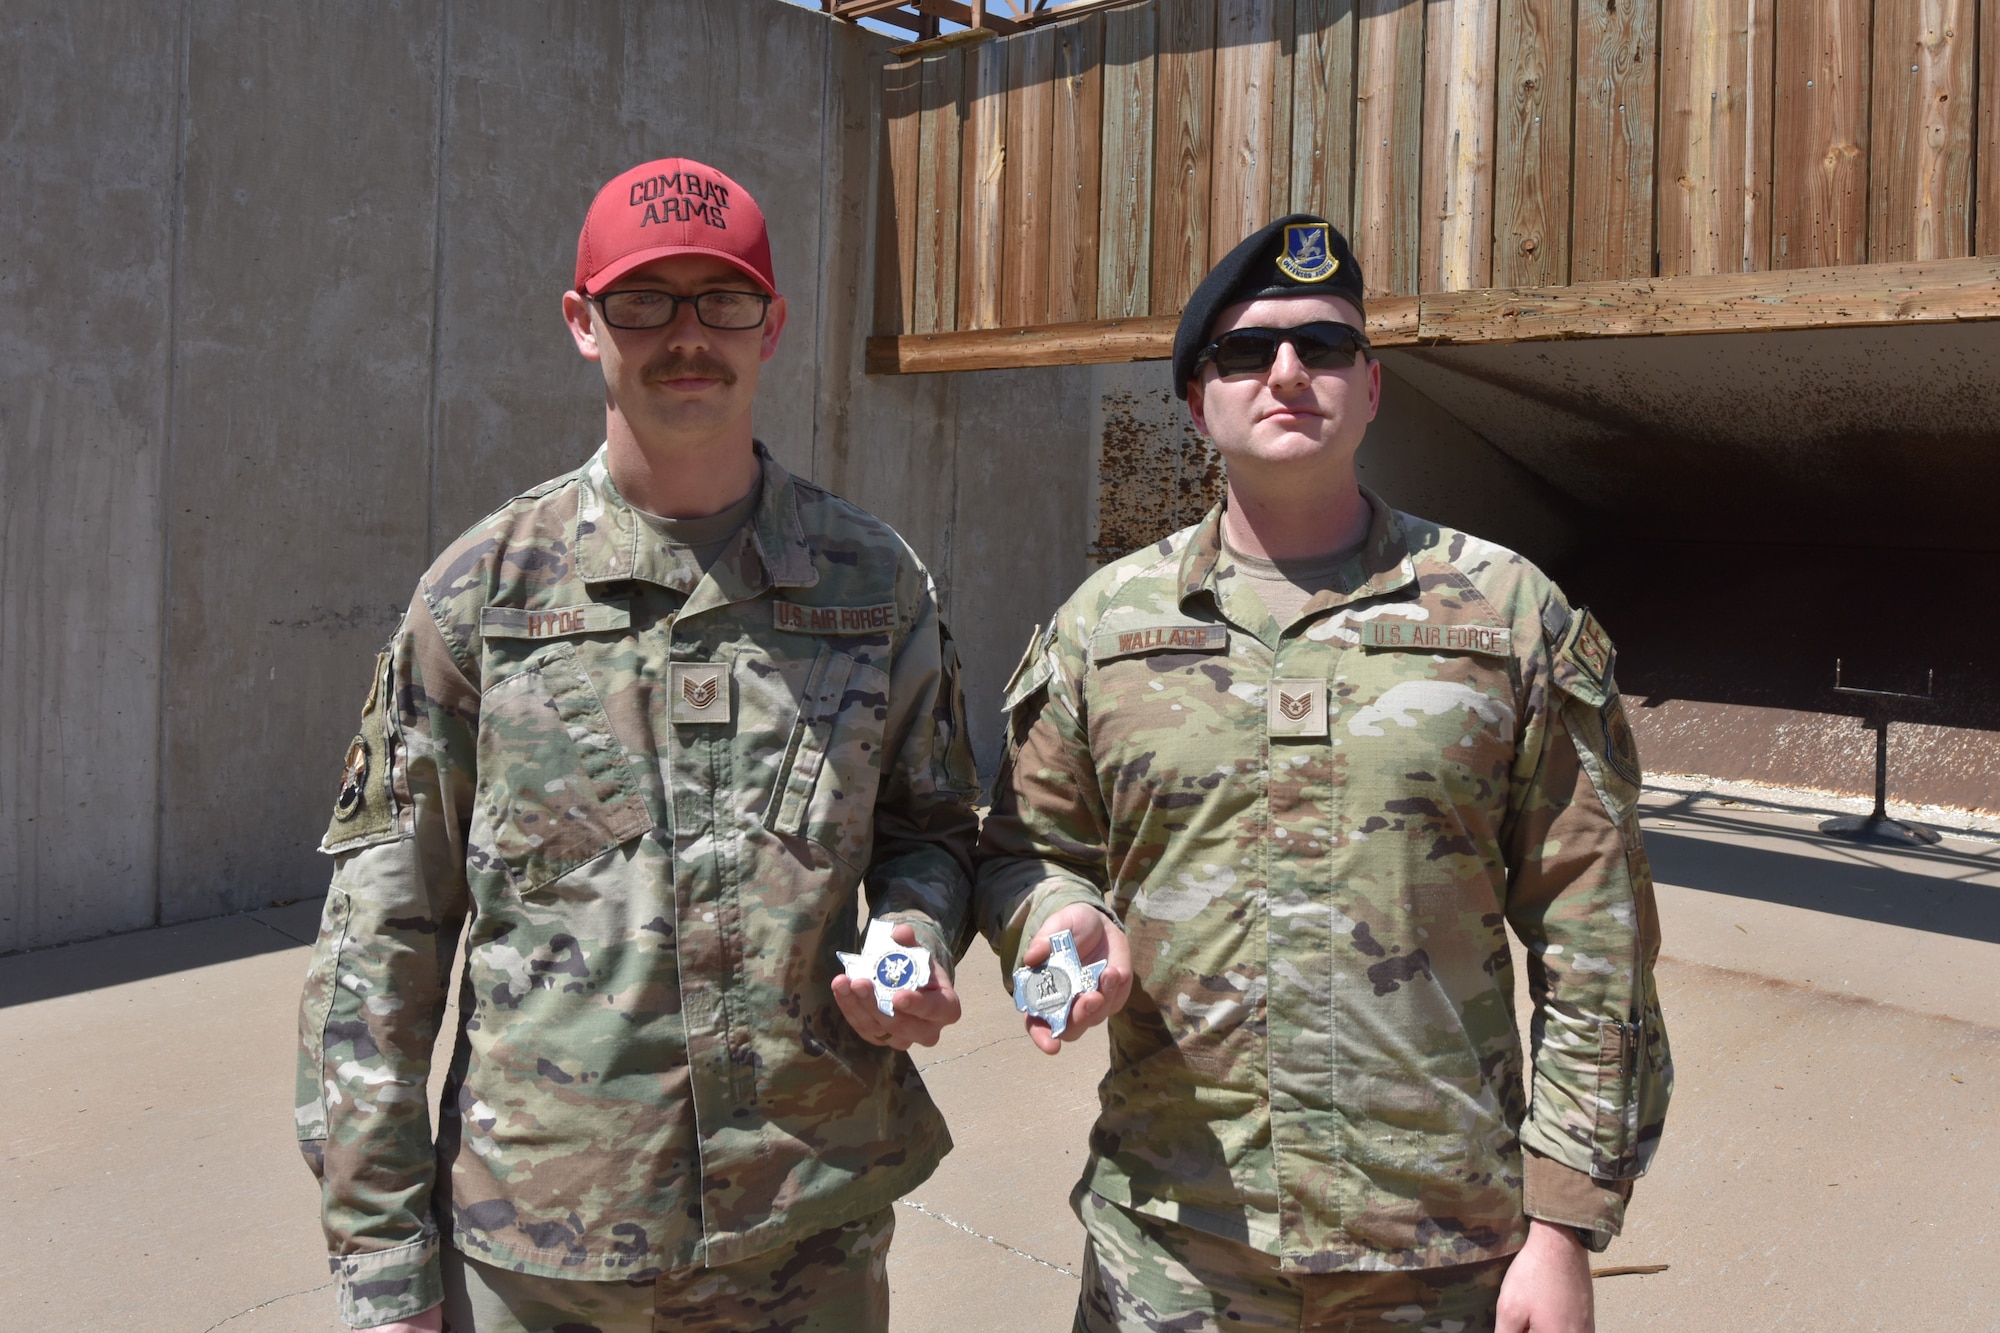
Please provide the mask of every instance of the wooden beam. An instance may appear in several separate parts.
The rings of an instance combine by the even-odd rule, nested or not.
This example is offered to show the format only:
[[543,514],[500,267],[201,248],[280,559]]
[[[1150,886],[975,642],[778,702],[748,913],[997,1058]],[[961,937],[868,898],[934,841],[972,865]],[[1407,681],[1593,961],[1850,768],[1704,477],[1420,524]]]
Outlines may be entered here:
[[1424,342],[1497,343],[1552,339],[1818,329],[2000,318],[2000,257],[1595,283],[1549,288],[1436,294],[1424,296],[1418,337]]
[[[867,342],[868,374],[917,373],[1132,362],[1170,359],[1179,316],[1158,315],[1068,324],[955,333],[874,337]],[[1371,340],[1378,347],[1416,342],[1418,299],[1406,297],[1371,301],[1368,321]]]
[[[1561,339],[1786,331],[2000,319],[2000,256],[1934,261],[1587,283],[1558,287],[1474,290],[1370,301],[1369,334],[1376,346],[1496,344]],[[868,373],[912,373],[1158,360],[1169,358],[1177,318],[1154,317],[979,332],[875,337],[866,344]]]

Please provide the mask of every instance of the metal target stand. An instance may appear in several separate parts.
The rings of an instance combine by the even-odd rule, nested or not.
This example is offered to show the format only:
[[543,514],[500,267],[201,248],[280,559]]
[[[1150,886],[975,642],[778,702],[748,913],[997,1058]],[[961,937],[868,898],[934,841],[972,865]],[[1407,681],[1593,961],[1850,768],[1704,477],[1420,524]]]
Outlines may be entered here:
[[1831,818],[1820,823],[1820,832],[1839,837],[1904,846],[1934,845],[1940,842],[1940,835],[1926,827],[1890,818],[1886,812],[1888,737],[1892,708],[1898,703],[1935,703],[1934,669],[1927,673],[1927,691],[1924,695],[1848,687],[1843,684],[1841,660],[1837,659],[1834,692],[1861,697],[1868,702],[1863,724],[1876,733],[1874,807],[1867,816],[1851,815]]

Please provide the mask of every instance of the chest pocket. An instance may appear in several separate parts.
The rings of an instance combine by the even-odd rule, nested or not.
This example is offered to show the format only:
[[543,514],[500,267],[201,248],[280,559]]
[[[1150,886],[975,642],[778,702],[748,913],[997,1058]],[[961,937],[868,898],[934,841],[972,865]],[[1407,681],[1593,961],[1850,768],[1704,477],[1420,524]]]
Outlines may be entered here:
[[602,699],[572,645],[561,643],[490,687],[482,698],[478,746],[479,786],[470,843],[501,867],[518,893],[530,893],[652,827],[638,778],[609,722]]
[[873,810],[881,778],[890,681],[887,673],[827,644],[821,648],[808,678],[798,718],[766,810],[764,826],[780,835],[808,838],[859,869],[866,864],[872,844]]

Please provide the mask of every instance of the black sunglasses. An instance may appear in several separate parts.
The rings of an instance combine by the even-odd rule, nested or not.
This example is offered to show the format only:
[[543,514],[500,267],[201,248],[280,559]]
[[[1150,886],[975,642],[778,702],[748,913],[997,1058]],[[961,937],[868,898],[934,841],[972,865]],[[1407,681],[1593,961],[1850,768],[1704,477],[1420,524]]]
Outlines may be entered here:
[[1195,371],[1211,361],[1222,376],[1267,372],[1274,363],[1281,343],[1291,342],[1302,364],[1310,370],[1348,368],[1369,345],[1364,332],[1342,322],[1315,321],[1291,327],[1277,328],[1249,327],[1230,330],[1202,349],[1195,358]]

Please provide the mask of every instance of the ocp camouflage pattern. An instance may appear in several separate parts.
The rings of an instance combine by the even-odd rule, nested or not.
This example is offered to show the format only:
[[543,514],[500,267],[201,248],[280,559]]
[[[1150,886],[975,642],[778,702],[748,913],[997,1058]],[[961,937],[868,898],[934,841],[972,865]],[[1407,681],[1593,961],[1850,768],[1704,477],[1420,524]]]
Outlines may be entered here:
[[[1198,525],[1105,567],[1078,590],[1031,646],[1009,690],[1010,751],[982,837],[978,912],[1006,972],[1049,914],[1079,901],[1110,910],[1130,935],[1136,979],[1131,1001],[1109,1024],[1111,1056],[1083,1183],[1104,1198],[1274,1252],[1289,1272],[1460,1265],[1509,1253],[1524,1241],[1523,1146],[1604,1186],[1600,1231],[1618,1230],[1628,1179],[1644,1171],[1659,1138],[1672,1072],[1652,976],[1660,932],[1636,817],[1637,767],[1601,629],[1530,563],[1500,547],[1392,510],[1371,494],[1367,542],[1290,625],[1277,625],[1222,551],[1219,508]],[[1525,1091],[1507,927],[1524,943],[1533,1001],[1532,1100]]]
[[[301,1012],[297,1133],[323,1184],[323,1217],[350,1324],[405,1318],[437,1301],[439,1239],[489,1263],[545,1275],[614,1280],[733,1263],[884,1207],[928,1176],[951,1142],[907,1055],[863,1041],[838,1012],[829,984],[860,937],[860,891],[873,918],[912,923],[933,955],[949,961],[967,941],[976,790],[953,651],[928,573],[889,527],[779,467],[759,445],[763,490],[753,517],[706,574],[646,525],[612,486],[604,456],[507,504],[452,544],[427,574],[377,673],[325,844],[336,867]],[[462,926],[466,933],[458,1033],[434,1149],[424,1089]]]

